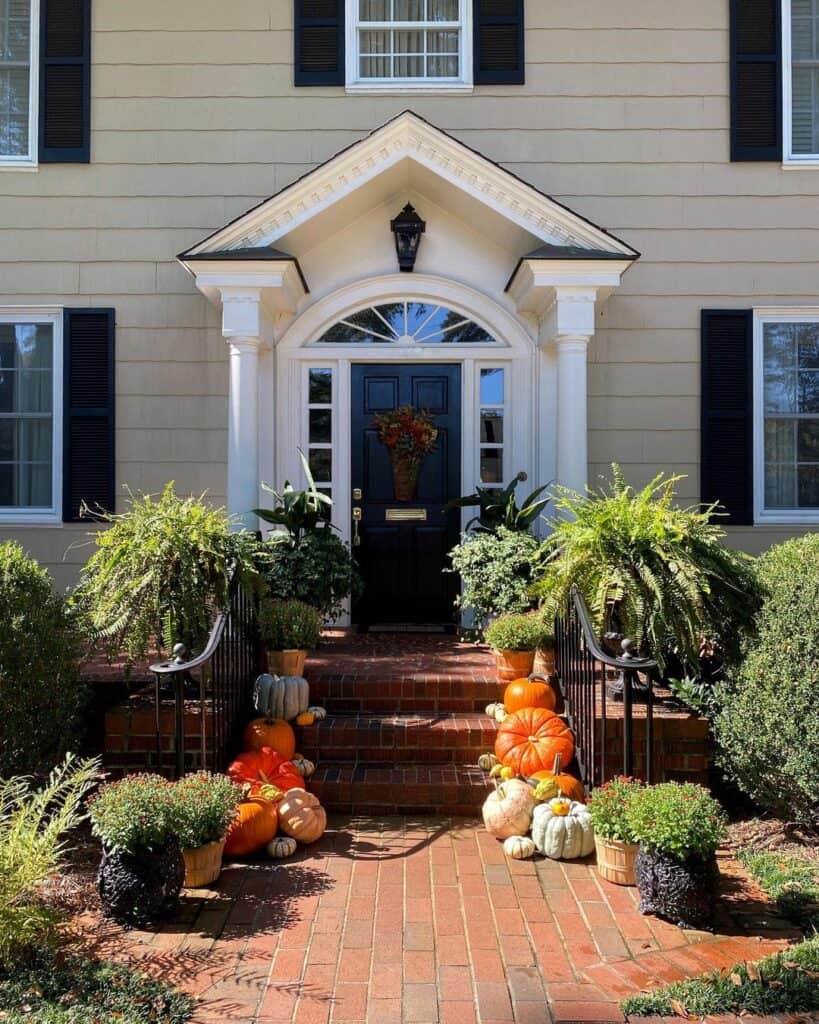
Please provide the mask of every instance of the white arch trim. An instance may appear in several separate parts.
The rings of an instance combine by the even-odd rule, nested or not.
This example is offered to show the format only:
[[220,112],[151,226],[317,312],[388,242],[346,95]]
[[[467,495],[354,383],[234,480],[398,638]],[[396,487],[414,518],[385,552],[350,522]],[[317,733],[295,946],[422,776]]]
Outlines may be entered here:
[[[432,275],[398,273],[370,278],[350,284],[318,300],[302,312],[285,331],[277,346],[280,350],[295,354],[295,350],[303,349],[314,356],[320,352],[353,352],[362,358],[367,351],[379,352],[379,359],[393,357],[406,362],[422,352],[424,360],[433,361],[440,349],[451,362],[455,352],[479,351],[489,358],[492,351],[503,357],[530,357],[536,346],[536,340],[521,320],[484,293],[458,282]],[[316,345],[311,343],[334,324],[364,307],[406,300],[428,302],[448,307],[477,323],[496,339],[496,345],[434,345],[402,346],[386,343],[382,345]]]

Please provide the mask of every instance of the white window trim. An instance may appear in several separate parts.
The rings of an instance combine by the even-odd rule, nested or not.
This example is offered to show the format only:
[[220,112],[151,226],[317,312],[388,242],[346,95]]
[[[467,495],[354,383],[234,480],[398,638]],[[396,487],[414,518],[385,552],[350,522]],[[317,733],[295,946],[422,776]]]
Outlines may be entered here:
[[29,102],[29,152],[23,156],[0,155],[0,171],[19,170],[38,170],[39,102],[39,52],[40,0],[31,0]]
[[764,386],[763,332],[765,323],[777,323],[819,321],[819,307],[766,307],[754,309],[753,348],[753,404],[754,522],[758,525],[819,525],[819,510],[800,509],[791,511],[779,509],[765,509]]
[[390,94],[435,94],[472,93],[473,86],[472,0],[459,0],[461,33],[461,44],[459,56],[461,75],[459,80],[417,79],[405,79],[377,80],[361,79],[359,74],[358,21],[358,0],[347,0],[345,14],[346,92],[351,93]]
[[63,307],[25,306],[13,307],[3,305],[0,309],[0,324],[24,322],[53,325],[52,413],[53,417],[52,444],[52,505],[46,508],[0,508],[0,524],[5,525],[61,524],[62,495],[63,417]]

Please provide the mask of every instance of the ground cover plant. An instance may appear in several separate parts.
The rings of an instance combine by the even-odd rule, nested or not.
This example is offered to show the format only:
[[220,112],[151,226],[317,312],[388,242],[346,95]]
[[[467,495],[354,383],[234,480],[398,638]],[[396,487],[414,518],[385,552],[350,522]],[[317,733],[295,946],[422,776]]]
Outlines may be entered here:
[[805,853],[747,849],[739,852],[738,857],[750,874],[767,893],[774,898],[783,915],[805,929],[819,929],[819,857]]
[[44,776],[78,741],[87,692],[78,679],[84,645],[82,624],[63,599],[55,593],[50,575],[13,542],[0,543],[0,730],[0,776],[35,773]]

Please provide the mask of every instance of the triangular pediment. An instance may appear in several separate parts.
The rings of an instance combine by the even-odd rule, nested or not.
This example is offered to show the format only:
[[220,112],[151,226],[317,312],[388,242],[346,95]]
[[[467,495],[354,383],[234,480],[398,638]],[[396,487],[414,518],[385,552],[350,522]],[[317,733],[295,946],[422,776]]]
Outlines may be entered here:
[[180,255],[182,261],[211,254],[229,258],[233,252],[250,259],[254,251],[276,251],[277,243],[357,192],[369,196],[379,178],[386,178],[398,168],[407,165],[426,175],[434,175],[443,186],[455,191],[451,195],[467,197],[532,237],[550,251],[572,253],[570,257],[635,259],[639,254],[630,246],[410,111],[405,111]]

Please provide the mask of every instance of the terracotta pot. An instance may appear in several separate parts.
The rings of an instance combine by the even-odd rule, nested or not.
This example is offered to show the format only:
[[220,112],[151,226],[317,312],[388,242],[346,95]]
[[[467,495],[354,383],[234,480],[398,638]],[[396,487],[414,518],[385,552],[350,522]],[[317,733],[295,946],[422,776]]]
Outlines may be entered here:
[[393,456],[392,461],[394,496],[396,501],[409,502],[415,498],[420,467],[420,463],[403,458]]
[[182,853],[185,865],[185,872],[184,887],[189,888],[196,888],[207,887],[217,880],[220,876],[225,839],[193,849],[183,849]]
[[636,886],[634,870],[635,861],[639,850],[639,845],[616,840],[603,838],[596,836],[595,841],[598,871],[605,880],[615,884],[627,886]]
[[271,651],[267,651],[268,671],[279,676],[303,676],[305,664],[308,652],[304,650]]
[[520,651],[502,650],[495,651],[497,676],[500,680],[509,682],[532,675],[535,657],[535,651]]
[[555,656],[553,647],[545,649],[539,648],[536,653],[534,665],[534,672],[538,675],[549,677],[555,675]]

